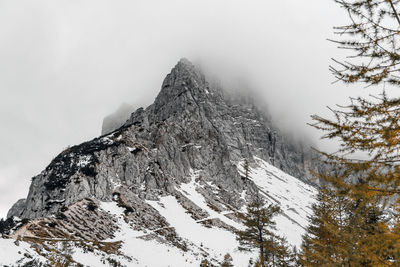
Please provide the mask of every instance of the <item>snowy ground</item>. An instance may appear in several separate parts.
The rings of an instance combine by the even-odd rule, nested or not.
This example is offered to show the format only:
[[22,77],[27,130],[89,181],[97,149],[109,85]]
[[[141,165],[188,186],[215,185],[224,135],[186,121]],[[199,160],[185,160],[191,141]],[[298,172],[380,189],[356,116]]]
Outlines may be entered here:
[[[225,254],[229,253],[232,257],[235,266],[247,266],[250,258],[256,258],[254,253],[243,252],[238,250],[238,244],[235,234],[227,230],[219,228],[210,228],[205,226],[199,221],[195,221],[190,215],[173,196],[166,196],[157,201],[146,201],[162,215],[175,230],[179,237],[183,238],[187,242],[189,251],[185,252],[173,246],[155,241],[155,240],[146,241],[138,238],[150,233],[132,230],[122,217],[123,209],[117,206],[115,202],[103,202],[101,208],[117,216],[121,231],[112,239],[106,241],[117,241],[122,240],[124,244],[121,250],[124,254],[134,259],[130,262],[120,261],[130,266],[194,266],[198,267],[202,259],[215,259],[221,262]],[[196,191],[197,186],[195,179],[197,174],[193,172],[191,182],[182,185],[178,190],[191,200],[198,206],[209,213],[211,215],[204,220],[217,218],[229,225],[238,228],[242,228],[243,226],[208,207],[204,198],[201,194]]]
[[43,262],[47,262],[44,258],[36,255],[35,251],[31,248],[29,244],[25,242],[17,242],[12,239],[4,239],[0,238],[0,266],[10,266],[14,264],[22,265],[28,262],[33,259],[26,257],[26,255],[35,255],[36,260]]
[[[210,254],[210,258],[222,261],[225,254],[228,253],[232,256],[234,265],[237,266],[247,266],[249,259],[255,255],[237,250],[239,245],[235,234],[227,230],[219,228],[208,228],[201,224],[200,221],[195,221],[179,203],[173,196],[168,196],[163,198],[158,202],[147,202],[158,210],[161,215],[165,217],[170,224],[175,227],[177,234],[193,243],[198,248],[202,248]],[[204,198],[196,189],[199,185],[194,181],[198,173],[192,172],[191,181],[186,184],[182,184],[178,190],[182,192],[187,197],[199,207],[206,211],[211,216],[202,220],[215,219],[219,219],[229,225],[239,229],[243,228],[242,225],[226,217],[223,213],[219,213],[210,208],[207,204]],[[199,266],[197,262],[194,266]]]
[[[110,260],[115,260],[126,266],[160,267],[171,266],[177,267],[182,266],[198,266],[203,259],[213,259],[221,262],[225,254],[229,253],[233,259],[234,266],[248,266],[249,258],[256,258],[256,252],[252,253],[239,251],[235,234],[223,228],[207,227],[200,222],[211,219],[218,219],[228,225],[237,229],[242,229],[243,225],[224,216],[231,211],[218,212],[209,207],[204,197],[197,189],[202,186],[196,182],[199,172],[192,171],[190,182],[179,186],[177,190],[199,207],[208,213],[210,217],[197,221],[192,218],[185,208],[180,204],[174,196],[166,196],[157,201],[146,201],[160,213],[175,230],[178,236],[189,246],[186,252],[166,242],[161,242],[154,240],[145,240],[141,237],[148,235],[153,231],[134,231],[124,219],[124,209],[118,206],[116,202],[102,202],[100,207],[117,218],[119,230],[112,239],[104,241],[109,242],[122,241],[121,255],[109,255],[99,251],[86,251],[82,248],[76,247],[72,249],[71,254],[74,260],[86,266],[110,266]],[[304,228],[308,223],[307,217],[311,214],[311,205],[314,201],[316,190],[312,187],[272,166],[261,159],[255,158],[257,166],[251,168],[249,177],[259,188],[261,193],[266,197],[269,202],[278,204],[282,210],[282,214],[276,217],[277,227],[277,233],[286,237],[290,244],[299,247],[301,243],[301,237],[305,232]],[[27,262],[24,254],[36,255],[34,251],[26,242],[19,242],[18,246],[10,239],[0,239],[0,266]],[[238,171],[243,174],[243,162],[238,162]],[[45,258],[37,257],[45,262]],[[246,193],[242,192],[242,199]]]
[[101,208],[115,215],[118,219],[118,223],[120,226],[120,230],[113,239],[106,241],[123,241],[123,246],[121,250],[122,253],[132,258],[132,261],[122,260],[120,261],[128,266],[146,266],[150,267],[165,266],[197,266],[200,261],[195,255],[182,253],[184,252],[176,247],[161,243],[154,240],[145,240],[138,238],[140,237],[149,234],[148,232],[134,231],[124,220],[122,216],[123,212],[123,209],[117,206],[116,202],[103,202]]

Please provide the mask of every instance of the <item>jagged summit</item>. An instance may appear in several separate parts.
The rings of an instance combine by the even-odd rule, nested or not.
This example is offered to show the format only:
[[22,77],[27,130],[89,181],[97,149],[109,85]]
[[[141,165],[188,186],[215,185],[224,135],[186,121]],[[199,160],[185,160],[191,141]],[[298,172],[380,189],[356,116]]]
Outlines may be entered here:
[[[151,108],[153,113],[158,113],[158,119],[163,121],[168,114],[162,114],[164,109],[167,109],[169,113],[172,110],[171,103],[177,103],[176,99],[185,94],[188,96],[195,94],[210,94],[210,88],[206,82],[206,79],[200,68],[196,66],[186,58],[181,58],[164,80],[162,84],[161,89],[154,102],[155,103],[148,108]],[[102,134],[110,133],[123,125],[128,125],[136,122],[137,119],[144,109],[140,108],[131,115],[129,120],[120,121],[120,117],[125,117],[112,114],[106,117],[103,123],[103,127]],[[121,108],[114,113],[117,115]],[[174,112],[178,112],[178,108]],[[182,107],[186,109],[186,106]]]
[[[161,90],[154,102],[154,112],[161,116],[159,119],[163,120],[167,116],[177,112],[183,111],[183,109],[187,108],[187,103],[191,103],[193,102],[202,95],[203,97],[209,89],[204,76],[202,72],[190,62],[186,59],[181,59],[178,63],[166,77],[163,82]],[[182,101],[181,105],[177,106],[177,99]]]
[[184,74],[182,73],[186,72],[190,73],[191,76],[197,76],[197,78],[201,78],[200,77],[204,78],[204,76],[202,73],[202,72],[199,67],[194,64],[189,60],[186,58],[181,58],[174,67],[171,71],[171,73],[179,73]]
[[[267,118],[255,106],[231,104],[218,89],[211,86],[199,69],[186,59],[181,59],[166,77],[154,103],[145,109],[141,108],[132,113],[125,126],[109,135],[70,148],[58,155],[44,171],[33,179],[25,206],[19,201],[18,210],[10,213],[25,218],[35,218],[56,213],[63,207],[85,197],[94,197],[104,200],[112,199],[113,183],[123,183],[139,188],[135,191],[145,198],[156,199],[158,194],[170,193],[172,187],[177,183],[186,181],[191,169],[202,169],[205,179],[218,183],[222,187],[231,188],[226,197],[235,207],[240,207],[242,203],[237,202],[230,195],[243,190],[244,184],[236,170],[236,162],[242,159],[257,156],[285,171],[306,181],[308,174],[308,167],[312,165],[309,155],[305,154],[301,145],[291,143],[272,126]],[[112,161],[106,160],[112,155]]]
[[[120,128],[108,134],[70,148],[60,153],[45,170],[33,178],[27,198],[18,202],[10,210],[8,216],[16,216],[30,220],[14,232],[14,237],[21,235],[50,238],[68,238],[76,240],[106,240],[119,237],[118,231],[138,231],[131,234],[133,240],[144,238],[172,246],[190,255],[201,255],[200,251],[217,255],[218,246],[203,246],[209,241],[203,240],[207,235],[191,239],[186,230],[179,227],[181,221],[174,219],[173,213],[181,214],[187,225],[193,224],[194,232],[203,232],[203,223],[214,230],[219,229],[232,245],[237,246],[231,232],[240,227],[240,214],[253,195],[259,190],[268,201],[279,204],[283,211],[281,227],[294,234],[289,239],[297,245],[308,215],[313,191],[311,186],[303,182],[309,179],[308,169],[314,167],[311,156],[302,145],[293,143],[277,130],[266,116],[255,106],[246,102],[232,101],[226,97],[221,89],[208,82],[204,74],[186,59],[181,59],[164,80],[160,91],[153,104],[146,108],[137,109]],[[244,160],[249,162],[254,176],[246,178],[241,170]],[[121,210],[111,209],[111,205],[118,205]],[[97,226],[89,230],[85,228],[92,224]],[[82,221],[83,226],[77,225],[76,221]],[[128,245],[131,239],[123,241]],[[106,230],[103,225],[111,225]]]
[[185,57],[184,57],[180,59],[177,64],[177,65],[181,64],[179,65],[185,65],[190,67],[194,67],[194,65],[190,60]]

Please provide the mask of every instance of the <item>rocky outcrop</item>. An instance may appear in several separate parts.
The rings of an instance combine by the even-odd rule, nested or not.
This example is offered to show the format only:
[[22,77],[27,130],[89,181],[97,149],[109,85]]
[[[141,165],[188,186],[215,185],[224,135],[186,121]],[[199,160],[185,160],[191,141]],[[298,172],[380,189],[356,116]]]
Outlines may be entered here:
[[34,238],[49,239],[53,238],[75,240],[79,239],[88,240],[101,240],[110,238],[117,229],[116,220],[106,212],[99,208],[99,204],[97,200],[93,200],[85,198],[64,209],[60,210],[55,216],[32,220],[27,223],[12,233],[12,236],[16,238],[20,237],[29,237]]
[[22,214],[24,210],[26,203],[26,199],[19,199],[10,209],[7,214],[7,218],[16,217],[20,217]]
[[21,202],[9,212],[30,219],[52,215],[84,198],[91,198],[109,202],[120,185],[129,190],[129,194],[143,200],[156,200],[161,196],[176,194],[175,186],[183,182],[187,182],[193,170],[198,171],[199,175],[198,179],[204,182],[211,182],[219,188],[218,197],[225,203],[239,209],[244,204],[242,199],[236,197],[244,190],[250,193],[256,189],[252,183],[243,179],[237,171],[237,163],[244,158],[249,159],[251,165],[253,155],[304,181],[309,181],[308,167],[315,168],[311,153],[301,144],[295,143],[276,128],[267,116],[251,103],[245,103],[229,95],[220,88],[209,83],[201,71],[185,59],[181,59],[165,79],[161,90],[154,103],[145,109],[141,108],[132,113],[129,119],[119,129],[88,142],[69,148],[58,155],[42,173],[34,177],[25,203]]

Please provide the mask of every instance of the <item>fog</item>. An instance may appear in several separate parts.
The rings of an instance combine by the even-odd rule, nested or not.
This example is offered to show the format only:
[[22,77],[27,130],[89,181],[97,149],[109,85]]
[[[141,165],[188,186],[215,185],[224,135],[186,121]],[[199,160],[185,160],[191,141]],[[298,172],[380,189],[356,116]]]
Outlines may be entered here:
[[136,107],[149,105],[157,95],[164,77],[180,58],[185,57],[203,67],[220,78],[226,86],[238,86],[244,90],[251,88],[267,105],[275,121],[286,131],[305,136],[317,142],[319,134],[306,125],[311,114],[328,114],[325,106],[345,102],[349,95],[372,93],[371,89],[346,87],[341,84],[331,84],[333,79],[328,70],[331,57],[343,57],[343,53],[325,39],[332,38],[332,26],[342,24],[346,19],[345,14],[331,0],[291,0],[269,1],[204,0],[200,1],[184,0],[105,1],[99,0],[77,1],[15,1],[0,1],[0,126],[0,217],[5,216],[7,211],[16,200],[27,195],[31,177],[41,172],[52,159],[64,148],[100,135],[103,118],[113,112],[124,102]]

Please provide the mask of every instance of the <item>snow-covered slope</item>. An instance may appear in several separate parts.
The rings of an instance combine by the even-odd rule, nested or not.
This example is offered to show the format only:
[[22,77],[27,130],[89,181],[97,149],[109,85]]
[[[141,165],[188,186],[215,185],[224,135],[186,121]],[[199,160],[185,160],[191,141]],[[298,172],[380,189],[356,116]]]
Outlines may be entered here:
[[37,255],[33,247],[29,243],[17,241],[13,239],[8,239],[0,238],[0,266],[22,266],[34,260],[38,262],[43,262],[43,263],[47,261],[43,256]]
[[[257,164],[257,168],[250,168],[250,178],[258,187],[262,195],[264,195],[269,203],[277,204],[281,209],[282,213],[276,217],[277,229],[278,233],[286,237],[289,243],[300,248],[301,242],[301,237],[304,233],[305,229],[308,224],[308,218],[312,213],[311,206],[315,201],[316,189],[308,184],[306,184],[298,179],[285,173],[279,169],[256,157],[255,160]],[[244,172],[243,163],[238,165],[241,172]]]
[[[189,182],[182,184],[175,189],[193,202],[195,206],[208,215],[201,219],[194,219],[187,206],[181,204],[177,197],[172,195],[164,196],[157,201],[145,201],[152,207],[168,222],[167,228],[173,229],[176,235],[173,239],[184,245],[183,248],[157,234],[161,229],[135,230],[133,225],[125,218],[125,209],[119,205],[117,201],[101,202],[99,208],[111,216],[117,228],[112,238],[101,241],[105,244],[118,244],[117,249],[111,253],[106,253],[100,249],[89,249],[72,241],[53,240],[40,245],[47,246],[70,256],[72,261],[87,266],[110,266],[113,262],[118,263],[122,266],[199,266],[201,260],[206,259],[215,263],[221,262],[226,252],[232,256],[235,266],[246,266],[251,258],[255,258],[257,254],[238,250],[238,244],[234,231],[236,229],[243,229],[243,225],[234,214],[246,210],[237,211],[226,205],[224,211],[220,211],[211,205],[207,195],[202,194],[204,185],[198,178],[202,170],[191,170]],[[284,213],[276,217],[277,227],[277,233],[286,237],[290,244],[298,247],[301,243],[301,237],[307,224],[307,218],[311,213],[310,205],[314,202],[315,188],[283,172],[259,158],[254,158],[255,163],[250,169],[249,177],[257,186],[262,194],[269,203],[277,203]],[[0,239],[0,265],[18,265],[18,260],[25,262],[35,259],[49,263],[48,258],[54,254],[45,249],[39,250],[43,256],[38,256],[34,244],[31,248],[29,243],[21,241],[16,245],[12,239]],[[237,164],[239,174],[243,172],[243,161]],[[244,198],[248,197],[245,191],[240,195]],[[65,250],[65,242],[70,249]],[[207,186],[213,187],[211,181]],[[214,187],[217,195],[218,188]]]

